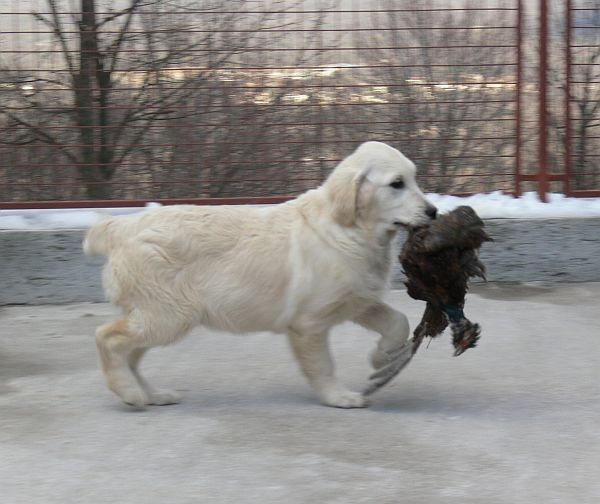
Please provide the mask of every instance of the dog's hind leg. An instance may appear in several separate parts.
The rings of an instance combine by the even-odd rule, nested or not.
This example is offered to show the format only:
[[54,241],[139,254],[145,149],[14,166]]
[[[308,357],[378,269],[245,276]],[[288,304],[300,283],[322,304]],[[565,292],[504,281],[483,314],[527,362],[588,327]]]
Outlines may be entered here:
[[323,403],[329,406],[344,408],[358,408],[367,406],[368,402],[362,394],[348,390],[339,382],[334,372],[334,366],[329,347],[327,333],[321,334],[302,334],[289,331],[288,336],[295,356],[303,372]]
[[180,402],[182,397],[179,393],[170,390],[156,389],[149,384],[139,371],[139,362],[148,349],[149,348],[136,348],[131,353],[128,359],[129,365],[136,378],[148,397],[148,404],[157,405],[165,405],[176,404]]
[[109,388],[120,397],[125,403],[137,406],[142,406],[149,403],[148,395],[141,385],[130,365],[129,359],[133,352],[142,346],[142,341],[132,332],[126,319],[120,319],[100,326],[96,332],[96,343],[101,366]]
[[101,326],[96,332],[96,342],[101,365],[109,388],[120,397],[125,403],[137,406],[142,406],[152,404],[160,405],[177,403],[181,398],[176,393],[154,390],[140,375],[138,369],[139,361],[148,348],[148,344],[144,337],[132,329],[130,322],[126,319],[121,319]]

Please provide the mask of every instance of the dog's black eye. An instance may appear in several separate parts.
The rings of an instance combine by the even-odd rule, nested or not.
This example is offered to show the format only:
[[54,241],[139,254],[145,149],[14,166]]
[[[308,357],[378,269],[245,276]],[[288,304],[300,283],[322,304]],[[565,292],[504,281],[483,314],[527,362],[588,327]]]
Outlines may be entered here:
[[395,189],[403,189],[405,186],[405,184],[403,180],[402,179],[398,179],[396,180],[390,184],[390,188],[391,187]]

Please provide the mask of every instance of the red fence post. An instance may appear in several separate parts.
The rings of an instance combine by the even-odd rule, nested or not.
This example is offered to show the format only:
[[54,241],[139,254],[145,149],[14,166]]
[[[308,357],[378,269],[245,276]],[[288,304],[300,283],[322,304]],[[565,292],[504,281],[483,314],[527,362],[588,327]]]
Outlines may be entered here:
[[539,29],[539,106],[538,117],[539,123],[538,158],[538,193],[539,197],[542,202],[547,202],[548,182],[547,151],[547,84],[548,44],[548,11],[547,0],[540,0],[539,7],[540,24]]
[[570,108],[571,96],[571,47],[572,7],[571,0],[566,0],[565,7],[565,21],[566,25],[565,30],[565,87],[565,109],[564,113],[565,127],[564,143],[565,163],[565,170],[564,191],[567,196],[571,194],[571,189],[570,184],[572,173],[572,163],[571,150],[572,146],[571,129],[571,112]]

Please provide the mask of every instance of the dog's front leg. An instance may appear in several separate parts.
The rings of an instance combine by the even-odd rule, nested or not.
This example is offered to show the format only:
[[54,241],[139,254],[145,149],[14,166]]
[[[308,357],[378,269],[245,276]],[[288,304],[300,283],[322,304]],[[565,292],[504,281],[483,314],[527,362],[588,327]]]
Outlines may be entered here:
[[353,321],[368,329],[379,333],[381,337],[376,348],[371,355],[371,363],[375,369],[379,369],[389,362],[389,355],[396,352],[400,348],[407,342],[409,335],[409,325],[407,317],[400,312],[383,303],[377,303],[364,312]]
[[330,352],[327,333],[307,334],[291,331],[288,334],[294,354],[310,384],[325,405],[342,408],[358,408],[367,406],[368,402],[362,394],[348,390],[339,382],[335,375],[333,359]]
[[368,329],[378,332],[381,336],[377,346],[371,354],[370,359],[373,366],[377,371],[371,376],[369,384],[363,393],[369,395],[389,382],[410,362],[413,352],[412,343],[408,342],[409,326],[406,316],[383,303],[379,303],[372,306],[365,312],[355,319],[357,323]]

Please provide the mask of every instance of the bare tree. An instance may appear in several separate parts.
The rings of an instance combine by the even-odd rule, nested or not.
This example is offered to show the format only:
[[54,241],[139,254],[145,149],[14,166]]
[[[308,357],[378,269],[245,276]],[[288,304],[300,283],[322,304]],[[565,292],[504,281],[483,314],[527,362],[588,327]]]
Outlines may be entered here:
[[[440,4],[427,0],[416,3],[414,12],[402,12],[392,0],[379,0],[378,7],[387,14],[372,18],[371,25],[380,29],[365,34],[361,46],[374,48],[364,53],[364,60],[374,66],[363,79],[387,88],[387,105],[378,106],[371,135],[392,142],[417,161],[427,189],[434,191],[470,192],[488,190],[500,187],[506,176],[500,174],[512,171],[515,141],[514,126],[516,65],[509,65],[517,59],[508,47],[514,44],[515,35],[513,13],[478,10],[479,2],[467,1],[460,5],[467,10],[435,10]],[[494,156],[494,166],[489,164],[490,153]],[[493,175],[481,178],[482,171]]]
[[566,97],[565,90],[567,86],[564,55],[566,21],[564,1],[552,1],[550,53],[548,74],[549,86],[549,108],[548,112],[549,130],[549,156],[552,166],[560,173],[564,172],[564,160],[565,124],[569,120],[571,131],[571,153],[572,177],[570,181],[572,189],[597,189],[600,182],[600,158],[597,153],[600,146],[600,91],[598,85],[600,80],[600,0],[589,0],[583,9],[571,11],[571,49],[569,98],[570,104],[570,118],[565,116],[564,101]]
[[573,59],[571,78],[572,121],[573,127],[572,143],[574,172],[574,184],[576,189],[595,188],[600,180],[600,160],[597,156],[600,138],[597,133],[600,129],[600,89],[598,85],[600,78],[600,0],[596,0],[589,3],[590,11],[578,11],[586,16],[576,17],[573,33],[575,38],[574,45],[582,45],[586,47],[572,49]]
[[[61,56],[64,72],[37,72],[34,77],[17,75],[19,70],[9,72],[9,79],[28,82],[34,90],[29,94],[14,86],[9,107],[0,110],[9,135],[0,141],[7,145],[44,145],[52,148],[46,155],[47,165],[75,167],[76,175],[85,187],[85,197],[96,199],[129,196],[114,186],[115,176],[125,163],[136,168],[122,173],[123,185],[132,178],[151,186],[172,183],[169,192],[158,186],[158,192],[174,196],[184,187],[189,195],[189,179],[207,179],[206,195],[221,195],[234,170],[241,169],[234,159],[256,150],[249,145],[264,131],[265,114],[247,94],[248,75],[238,70],[245,66],[259,66],[260,53],[286,36],[276,29],[292,25],[294,21],[268,12],[255,14],[256,4],[249,0],[230,2],[220,0],[125,0],[117,10],[109,0],[78,0],[80,13],[71,13],[62,0],[46,0],[47,12],[31,14],[53,34],[53,46]],[[232,136],[240,135],[218,125],[227,123],[254,124],[247,140],[232,148]],[[297,1],[266,0],[261,5],[274,13],[284,13],[297,5]],[[170,166],[176,167],[181,184],[157,175],[169,170]],[[281,85],[272,97],[272,102],[280,101],[285,93]],[[239,69],[226,80],[223,70],[232,66]],[[297,51],[291,64],[302,62],[307,56]],[[174,143],[168,143],[169,127],[175,128]],[[190,147],[196,144],[201,151],[199,160]],[[218,176],[213,172],[216,161],[222,162]]]

